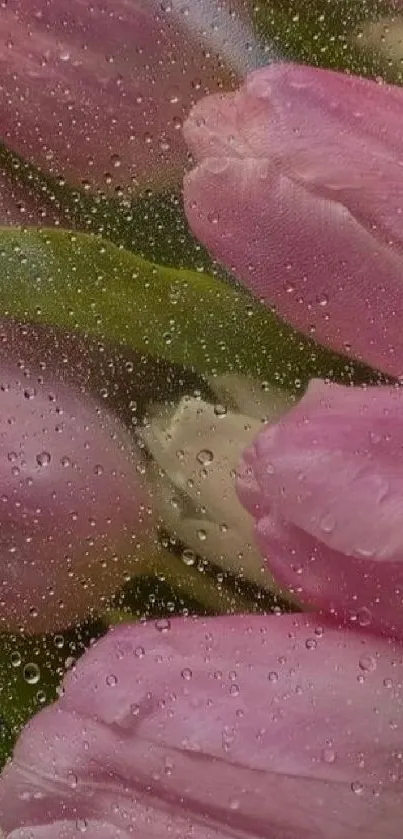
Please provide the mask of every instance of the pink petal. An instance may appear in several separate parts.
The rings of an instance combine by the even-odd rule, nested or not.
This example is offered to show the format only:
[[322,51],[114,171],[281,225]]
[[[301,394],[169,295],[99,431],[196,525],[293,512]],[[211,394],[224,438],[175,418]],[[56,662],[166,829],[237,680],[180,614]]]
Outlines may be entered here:
[[403,450],[403,389],[390,387],[347,388],[322,382],[312,382],[302,400],[275,425],[263,430],[243,456],[238,479],[238,493],[242,502],[255,518],[257,538],[270,570],[278,582],[293,591],[304,602],[348,620],[356,620],[365,615],[364,621],[374,629],[403,634],[403,470],[401,454]]
[[203,94],[233,83],[232,71],[241,72],[256,61],[252,31],[239,4],[225,0],[218,5],[210,0],[161,3],[156,0],[105,0],[92,4],[85,0],[22,0],[17,4],[9,4],[1,10],[2,30],[0,49],[0,67],[2,86],[0,109],[3,141],[13,150],[48,173],[65,178],[75,184],[112,191],[119,187],[126,189],[168,184],[178,177],[188,157],[179,126],[192,105]]
[[192,230],[214,256],[292,325],[330,347],[365,361],[393,375],[403,374],[403,296],[402,292],[403,242],[401,219],[403,211],[403,144],[401,128],[403,117],[403,89],[323,70],[289,64],[275,64],[251,74],[237,93],[207,97],[196,106],[185,125],[185,137],[198,165],[185,179],[185,207]]
[[93,400],[41,369],[11,362],[3,362],[0,372],[1,407],[0,424],[0,550],[1,563],[0,629],[23,629],[36,632],[51,631],[83,618],[93,609],[101,609],[106,597],[122,584],[126,575],[136,562],[137,545],[147,527],[147,494],[141,483],[132,441],[117,421]]
[[18,829],[9,834],[9,839],[82,839],[83,832],[86,839],[130,839],[130,834],[124,830],[114,827],[111,823],[101,822],[98,820],[77,819],[69,822],[63,820],[47,825],[37,825],[33,827]]
[[86,654],[65,680],[65,691],[56,704],[37,715],[26,727],[0,782],[0,824],[8,837],[47,839],[50,825],[66,824],[65,837],[75,837],[74,824],[85,819],[95,837],[95,825],[110,825],[118,835],[160,836],[164,833],[201,838],[240,835],[319,839],[359,839],[361,833],[369,839],[400,839],[402,812],[401,754],[403,657],[401,648],[386,640],[353,632],[342,632],[320,624],[315,616],[255,616],[202,620],[179,619],[113,629]]

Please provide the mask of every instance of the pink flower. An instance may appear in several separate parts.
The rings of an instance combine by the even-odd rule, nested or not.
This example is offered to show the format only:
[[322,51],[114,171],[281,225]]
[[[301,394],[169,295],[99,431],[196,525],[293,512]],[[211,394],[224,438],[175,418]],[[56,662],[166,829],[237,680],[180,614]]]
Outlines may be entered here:
[[300,602],[352,624],[357,623],[373,630],[403,635],[403,390],[391,387],[349,388],[313,380],[301,401],[274,425],[266,427],[244,453],[238,477],[238,496],[255,518],[255,535],[274,579],[294,594]]
[[185,203],[188,220],[196,236],[208,247],[214,256],[293,326],[332,348],[362,360],[393,375],[403,375],[403,222],[403,89],[324,70],[282,63],[270,65],[250,75],[237,93],[207,97],[196,106],[185,126],[185,136],[198,165],[185,179]]
[[22,366],[11,362],[2,362],[0,373],[1,408],[0,421],[0,631],[22,628],[34,632],[52,631],[86,617],[91,610],[101,609],[106,597],[115,591],[135,564],[147,526],[147,495],[137,470],[138,460],[133,450],[133,443],[118,422],[94,401],[58,380],[43,369]]
[[183,118],[197,98],[226,84],[233,87],[233,72],[241,73],[251,64],[256,64],[258,49],[240,3],[224,0],[219,4],[210,0],[190,0],[186,4],[175,0],[103,0],[94,4],[83,0],[21,0],[17,3],[2,4],[1,13],[0,67],[2,88],[0,115],[3,142],[14,151],[44,171],[78,185],[108,190],[167,185],[179,176],[186,161],[186,149],[180,130]]
[[403,816],[402,759],[403,696],[403,651],[399,645],[358,632],[342,632],[322,624],[315,616],[291,615],[164,621],[116,628],[89,650],[65,679],[63,693],[55,704],[38,714],[26,727],[0,782],[0,825],[8,839],[78,839],[83,834],[90,839],[167,836],[206,839],[240,836],[298,839],[400,839]]

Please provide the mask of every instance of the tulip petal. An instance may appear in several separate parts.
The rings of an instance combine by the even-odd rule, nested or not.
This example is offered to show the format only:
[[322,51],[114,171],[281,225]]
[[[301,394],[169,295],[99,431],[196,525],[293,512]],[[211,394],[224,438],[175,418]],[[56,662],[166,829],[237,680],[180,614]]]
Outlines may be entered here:
[[196,106],[185,125],[185,136],[198,165],[185,179],[185,209],[193,231],[212,253],[257,295],[294,326],[324,344],[399,377],[403,373],[403,303],[402,284],[403,246],[401,215],[403,208],[403,146],[400,127],[403,116],[403,90],[328,71],[279,63],[254,72],[237,93],[207,97]]
[[120,187],[130,192],[141,186],[158,187],[173,183],[186,163],[186,149],[179,129],[184,116],[197,98],[226,84],[231,86],[233,72],[242,72],[259,61],[260,52],[242,6],[225,1],[218,6],[209,0],[190,0],[185,6],[176,0],[162,4],[154,0],[103,0],[94,6],[82,0],[21,0],[16,7],[11,3],[2,9],[2,34],[0,46],[0,67],[3,93],[0,105],[3,141],[14,151],[45,172],[79,186],[110,191]]
[[319,623],[316,616],[292,615],[161,621],[154,624],[116,627],[90,649],[65,679],[64,692],[56,703],[29,722],[0,781],[0,823],[8,839],[30,835],[47,839],[50,826],[66,823],[66,837],[75,836],[70,822],[86,819],[90,828],[107,823],[123,833],[156,836],[167,830],[186,835],[194,827],[196,837],[240,835],[319,839],[358,839],[362,832],[371,839],[400,837],[403,799],[400,772],[403,664],[401,647],[383,639],[352,632],[341,632]]
[[322,382],[313,382],[302,400],[274,425],[261,431],[250,448],[244,453],[239,469],[238,494],[242,502],[255,519],[258,542],[276,581],[292,591],[300,600],[346,620],[357,620],[358,612],[366,615],[365,622],[375,629],[399,634],[403,633],[403,473],[401,455],[403,444],[403,390],[393,387],[347,388]]
[[24,366],[22,361],[3,362],[0,371],[1,406],[0,427],[0,486],[1,628],[34,632],[52,631],[86,617],[122,584],[128,572],[136,563],[136,545],[149,528],[148,495],[140,480],[134,444],[118,421],[100,407],[96,401],[47,373],[46,369]]

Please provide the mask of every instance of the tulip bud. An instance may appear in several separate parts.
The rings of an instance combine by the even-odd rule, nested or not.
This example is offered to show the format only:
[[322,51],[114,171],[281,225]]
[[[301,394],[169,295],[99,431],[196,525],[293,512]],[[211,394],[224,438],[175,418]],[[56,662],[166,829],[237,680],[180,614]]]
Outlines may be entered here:
[[321,69],[279,63],[252,73],[238,92],[208,97],[197,105],[185,126],[185,136],[198,165],[185,179],[185,201],[187,216],[194,233],[229,270],[291,325],[333,349],[363,361],[394,376],[403,375],[403,236],[402,232],[403,186],[403,89]]
[[20,369],[17,364],[3,362],[0,372],[1,409],[0,424],[0,630],[52,631],[85,618],[93,609],[100,610],[105,604],[105,598],[116,590],[139,558],[139,544],[147,527],[147,495],[137,469],[138,462],[131,440],[119,423],[93,400],[38,369]]
[[318,609],[344,623],[391,635],[403,636],[403,390],[391,387],[349,388],[313,380],[301,401],[275,424],[264,428],[244,454],[239,468],[237,484],[239,498],[255,519],[255,536],[275,581],[305,605]]
[[174,411],[156,408],[150,423],[140,431],[141,437],[153,459],[149,474],[152,482],[154,504],[160,515],[165,529],[184,545],[184,559],[190,564],[200,557],[238,578],[250,581],[264,589],[273,590],[274,586],[272,578],[263,567],[262,559],[254,541],[252,523],[249,515],[242,508],[236,496],[234,477],[241,450],[255,437],[268,415],[272,421],[292,403],[289,394],[275,389],[263,392],[256,382],[250,382],[234,376],[225,376],[210,380],[210,385],[221,398],[214,405],[198,398],[184,397]]
[[16,6],[9,4],[1,10],[2,34],[0,49],[0,66],[2,85],[0,108],[3,141],[12,150],[45,172],[82,187],[112,191],[119,187],[127,191],[143,187],[163,187],[177,180],[188,157],[181,133],[181,123],[194,101],[210,91],[233,85],[234,78],[262,59],[242,4],[226,0],[218,4],[209,0],[190,0],[184,4],[178,0],[103,0],[94,4],[73,0],[21,0]]

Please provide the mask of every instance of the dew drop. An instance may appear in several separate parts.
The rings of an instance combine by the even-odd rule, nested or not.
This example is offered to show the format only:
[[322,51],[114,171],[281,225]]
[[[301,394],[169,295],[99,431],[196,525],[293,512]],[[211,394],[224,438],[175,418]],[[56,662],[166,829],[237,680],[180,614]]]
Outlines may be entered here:
[[192,675],[192,670],[189,668],[185,668],[181,671],[181,675],[183,679],[187,681],[191,680],[193,673]]
[[328,534],[333,532],[335,528],[336,524],[334,516],[329,513],[322,518],[320,522],[320,527],[323,532]]
[[351,789],[354,794],[359,795],[363,793],[364,787],[362,783],[358,781],[355,781],[351,783]]
[[182,555],[182,560],[186,566],[192,566],[195,564],[196,560],[196,556],[195,552],[188,548],[187,548],[183,550]]
[[229,806],[230,810],[234,811],[238,810],[240,806],[240,802],[239,799],[235,798],[231,798],[229,801]]
[[322,754],[322,758],[325,763],[330,764],[334,763],[336,759],[336,754],[334,750],[334,749],[328,747],[323,749]]
[[158,632],[164,633],[169,631],[171,627],[171,623],[169,619],[167,618],[163,618],[156,620],[155,625],[155,626]]
[[37,684],[40,680],[40,669],[38,665],[33,662],[29,662],[24,666],[23,670],[23,674],[25,681],[29,684]]
[[365,627],[370,625],[372,621],[372,614],[368,608],[363,607],[357,611],[357,622],[361,627]]
[[51,456],[49,452],[45,451],[44,451],[40,453],[36,456],[36,459],[37,463],[40,467],[44,467],[48,466],[51,460]]
[[376,670],[377,665],[374,657],[370,655],[367,655],[360,658],[359,663],[361,670],[368,672],[372,672]]
[[14,651],[11,655],[11,663],[13,667],[17,668],[21,665],[22,661],[20,653],[18,651]]
[[214,455],[212,451],[207,449],[202,449],[204,450],[199,451],[196,457],[197,461],[201,464],[205,466],[210,464],[212,463],[214,459]]

